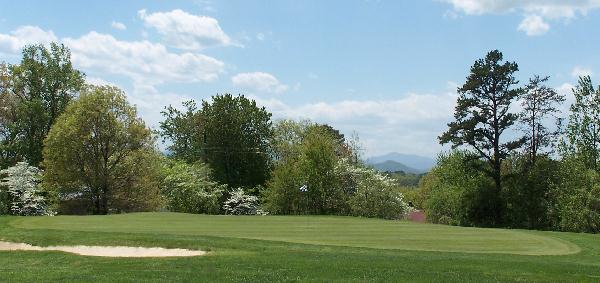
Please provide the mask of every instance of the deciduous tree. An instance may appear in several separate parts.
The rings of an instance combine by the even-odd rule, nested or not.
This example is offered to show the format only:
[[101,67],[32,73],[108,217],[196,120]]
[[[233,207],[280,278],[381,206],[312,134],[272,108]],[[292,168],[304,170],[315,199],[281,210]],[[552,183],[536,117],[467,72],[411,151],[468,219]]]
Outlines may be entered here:
[[[95,214],[106,214],[112,209],[128,209],[118,205],[123,202],[116,196],[129,196],[128,205],[138,210],[154,209],[158,205],[154,196],[159,196],[158,183],[153,181],[140,187],[139,183],[152,177],[145,175],[154,170],[145,167],[151,165],[150,157],[141,153],[153,151],[153,139],[150,131],[136,115],[136,109],[128,103],[124,93],[117,88],[108,86],[89,86],[84,90],[79,98],[69,107],[52,128],[45,142],[44,154],[46,171],[44,181],[48,187],[58,190],[63,195],[80,196],[88,199],[93,205],[89,210]],[[126,191],[135,189],[137,193],[133,195]]]

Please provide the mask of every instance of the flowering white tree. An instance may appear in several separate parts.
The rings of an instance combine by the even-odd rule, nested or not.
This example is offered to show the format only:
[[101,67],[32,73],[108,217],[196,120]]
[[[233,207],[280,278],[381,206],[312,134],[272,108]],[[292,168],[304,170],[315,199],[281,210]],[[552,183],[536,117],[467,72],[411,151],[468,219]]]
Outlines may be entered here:
[[254,215],[258,213],[258,199],[256,196],[248,195],[244,193],[243,189],[239,188],[232,192],[230,197],[224,204],[223,208],[226,214],[237,215]]
[[0,181],[1,188],[6,188],[11,199],[10,206],[10,212],[14,215],[49,215],[53,214],[48,208],[46,200],[43,196],[39,187],[42,171],[36,167],[30,166],[25,162],[19,162],[14,166],[0,171],[0,175],[7,176]]
[[355,216],[376,217],[388,219],[401,219],[411,210],[407,203],[403,201],[403,195],[398,189],[392,179],[370,168],[355,165],[346,158],[341,158],[336,165],[336,174],[343,180],[343,184],[347,185],[346,191],[351,194],[349,199],[350,209]]

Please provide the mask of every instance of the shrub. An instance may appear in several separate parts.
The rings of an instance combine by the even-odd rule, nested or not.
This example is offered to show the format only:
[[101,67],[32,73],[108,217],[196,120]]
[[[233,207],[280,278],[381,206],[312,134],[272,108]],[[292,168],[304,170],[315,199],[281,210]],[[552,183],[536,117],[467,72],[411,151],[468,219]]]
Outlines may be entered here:
[[258,204],[258,198],[255,196],[245,194],[243,188],[239,188],[232,191],[229,198],[223,206],[225,213],[231,215],[255,215],[259,213]]
[[441,154],[438,158],[438,164],[421,181],[421,189],[426,200],[424,204],[428,221],[435,223],[440,223],[458,225],[479,225],[486,226],[499,221],[492,217],[496,214],[489,209],[496,206],[491,204],[498,201],[493,196],[493,182],[482,170],[487,165],[472,156],[468,151],[453,151],[447,154]]
[[30,166],[25,162],[19,162],[14,166],[0,171],[0,175],[7,175],[2,180],[0,185],[6,187],[7,197],[5,201],[10,205],[9,209],[11,214],[24,216],[29,215],[53,215],[53,212],[49,210],[45,196],[39,185],[41,180],[42,172],[39,168]]
[[561,162],[560,181],[552,187],[551,197],[552,199],[552,204],[550,208],[554,228],[564,231],[581,232],[587,232],[600,233],[600,174],[592,169],[588,169],[583,159],[574,157],[568,157]]
[[550,192],[551,186],[559,181],[560,177],[559,162],[551,159],[545,156],[538,156],[535,163],[532,164],[527,156],[514,156],[505,161],[502,169],[504,178],[502,196],[506,203],[505,220],[507,226],[518,228],[541,229],[545,229],[549,228],[550,222],[548,211],[550,203]]
[[161,190],[167,202],[167,207],[170,211],[190,213],[196,213],[215,214],[219,213],[220,207],[219,201],[226,187],[225,185],[220,185],[211,179],[211,172],[208,166],[200,163],[192,164],[188,164],[182,161],[167,161],[163,169],[163,174],[164,178],[161,184]]
[[347,185],[346,190],[350,195],[348,202],[353,215],[367,217],[375,217],[387,219],[403,219],[410,209],[408,205],[403,199],[403,195],[399,190],[397,184],[391,178],[372,169],[351,163],[345,158],[341,158],[336,167],[336,173],[342,179],[342,183]]

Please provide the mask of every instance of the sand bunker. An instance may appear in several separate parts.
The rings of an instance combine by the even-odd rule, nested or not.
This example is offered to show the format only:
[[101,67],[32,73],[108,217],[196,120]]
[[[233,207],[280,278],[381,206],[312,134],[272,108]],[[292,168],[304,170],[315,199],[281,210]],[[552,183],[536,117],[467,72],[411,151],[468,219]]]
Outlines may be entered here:
[[35,246],[23,243],[16,243],[0,241],[0,251],[15,251],[19,250],[28,251],[60,251],[87,256],[114,257],[187,257],[204,255],[207,253],[203,251],[181,249],[151,248],[137,247],[105,246],[57,246],[43,247]]

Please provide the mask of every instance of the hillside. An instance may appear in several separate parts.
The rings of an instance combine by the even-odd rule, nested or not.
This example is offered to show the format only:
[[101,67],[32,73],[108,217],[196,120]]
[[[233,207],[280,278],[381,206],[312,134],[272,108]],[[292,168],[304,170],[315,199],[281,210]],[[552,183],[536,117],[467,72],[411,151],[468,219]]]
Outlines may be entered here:
[[[437,163],[434,159],[427,157],[411,154],[406,154],[393,152],[384,155],[371,157],[366,160],[366,163],[376,168],[388,168],[386,166],[390,166],[390,168],[400,168],[404,166],[406,170],[412,169],[414,171],[396,170],[394,171],[404,171],[408,173],[424,173],[429,171]],[[388,162],[390,161],[395,162],[395,163]],[[387,171],[386,169],[381,171]]]
[[388,160],[383,162],[374,164],[370,164],[373,168],[379,171],[384,172],[397,172],[401,171],[406,173],[417,174],[423,173],[423,170],[419,170],[405,165],[399,162]]

